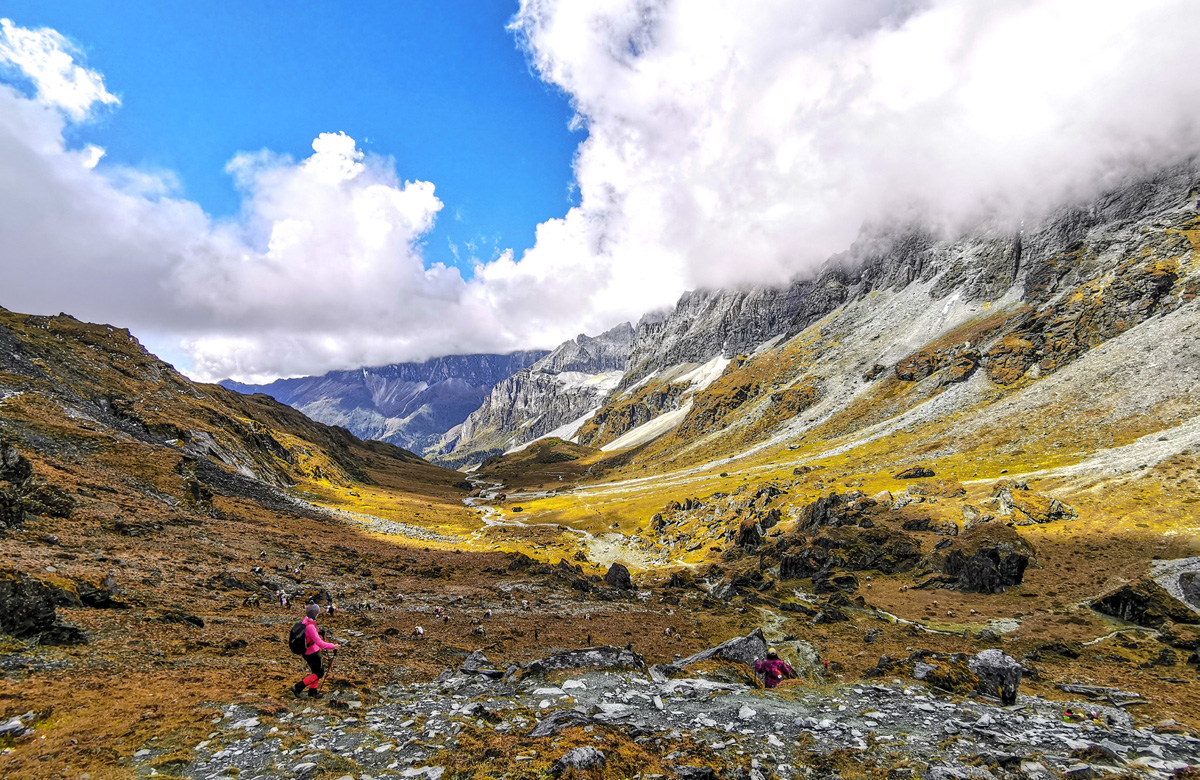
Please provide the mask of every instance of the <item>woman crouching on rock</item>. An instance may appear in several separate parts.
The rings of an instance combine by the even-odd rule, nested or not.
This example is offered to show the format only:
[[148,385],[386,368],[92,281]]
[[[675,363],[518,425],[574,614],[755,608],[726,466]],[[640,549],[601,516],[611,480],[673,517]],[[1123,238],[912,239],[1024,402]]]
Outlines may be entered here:
[[293,693],[298,697],[307,686],[309,697],[316,698],[320,696],[317,687],[325,672],[322,665],[320,650],[335,650],[339,648],[338,644],[325,642],[320,635],[315,620],[320,611],[319,604],[309,604],[306,608],[306,616],[302,621],[305,627],[305,643],[306,647],[304,657],[311,671],[309,675],[293,686]]

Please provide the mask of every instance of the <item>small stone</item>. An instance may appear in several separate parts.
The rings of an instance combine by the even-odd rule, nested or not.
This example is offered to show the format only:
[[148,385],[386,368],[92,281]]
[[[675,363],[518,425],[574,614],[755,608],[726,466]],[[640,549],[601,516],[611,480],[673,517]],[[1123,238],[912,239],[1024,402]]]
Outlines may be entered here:
[[259,725],[259,721],[255,716],[250,718],[244,719],[231,724],[230,728],[235,729],[246,729],[256,727]]
[[293,774],[299,777],[306,777],[314,773],[317,767],[317,764],[313,762],[302,762],[293,766],[291,770]]
[[142,749],[135,752],[134,755],[135,758],[139,758],[151,755],[151,751],[148,749]]
[[747,721],[754,719],[757,715],[757,711],[744,704],[739,710],[738,717],[740,720]]

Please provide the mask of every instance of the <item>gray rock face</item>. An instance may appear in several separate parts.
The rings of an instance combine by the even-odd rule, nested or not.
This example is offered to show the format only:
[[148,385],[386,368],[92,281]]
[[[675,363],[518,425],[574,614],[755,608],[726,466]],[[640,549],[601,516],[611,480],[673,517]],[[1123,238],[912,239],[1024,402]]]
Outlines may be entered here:
[[657,679],[663,679],[678,674],[690,665],[713,658],[751,665],[756,661],[766,659],[768,646],[761,628],[757,628],[748,635],[729,640],[719,645],[699,652],[682,660],[667,664],[656,665],[650,672]]
[[322,376],[279,380],[268,385],[248,385],[226,380],[221,385],[243,393],[261,392],[297,409],[317,421],[346,428],[357,437],[384,441],[419,452],[436,443],[444,433],[465,420],[482,402],[497,383],[546,356],[545,350],[531,350],[502,355],[463,355],[442,357],[421,363],[408,363],[328,373]]
[[630,323],[623,323],[596,337],[579,334],[576,338],[561,344],[549,354],[539,360],[531,367],[535,370],[555,374],[567,372],[576,372],[592,374],[624,369],[636,333]]
[[548,355],[496,385],[484,401],[461,425],[447,432],[431,459],[449,465],[477,462],[511,447],[533,440],[577,419],[597,408],[624,372],[635,332],[629,323],[624,323],[596,337],[581,335],[560,345]]
[[594,668],[619,668],[646,669],[643,657],[630,649],[607,646],[599,646],[559,653],[530,662],[522,668],[527,674],[540,674],[550,671],[565,669]]
[[528,736],[535,738],[549,736],[565,729],[589,724],[592,720],[587,714],[576,709],[565,709],[556,711],[545,717],[530,731]]
[[552,772],[556,777],[569,769],[583,770],[604,765],[606,758],[603,752],[594,747],[586,746],[572,749],[561,757],[552,767]]
[[[1022,230],[1016,225],[983,224],[964,237],[948,240],[911,225],[876,226],[865,230],[847,251],[830,258],[822,267],[783,286],[742,290],[702,290],[685,293],[671,312],[644,317],[638,326],[626,373],[615,395],[658,370],[683,363],[703,363],[719,355],[731,358],[777,336],[792,336],[843,304],[860,299],[875,291],[901,289],[915,282],[933,283],[928,294],[934,301],[954,294],[966,301],[994,301],[1015,287],[1023,300],[1036,306],[1049,302],[1065,288],[1099,276],[1129,255],[1111,252],[1079,252],[1086,240],[1104,247],[1125,240],[1137,241],[1136,232],[1124,235],[1130,227],[1162,217],[1172,218],[1192,206],[1188,196],[1200,182],[1200,165],[1194,160],[1110,191],[1089,204],[1065,207]],[[1150,304],[1140,303],[1139,322],[1160,299],[1155,296]]]
[[968,668],[980,678],[980,688],[982,692],[1000,699],[1003,705],[1015,704],[1022,675],[1022,666],[1017,660],[997,649],[989,649],[980,652],[968,661]]

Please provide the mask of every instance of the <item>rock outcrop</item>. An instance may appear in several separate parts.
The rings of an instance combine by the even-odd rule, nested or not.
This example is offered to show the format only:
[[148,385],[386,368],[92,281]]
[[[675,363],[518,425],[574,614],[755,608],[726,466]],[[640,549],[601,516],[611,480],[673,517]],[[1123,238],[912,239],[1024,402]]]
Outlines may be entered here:
[[84,643],[86,640],[81,630],[58,621],[55,606],[61,599],[57,588],[17,572],[0,572],[0,632],[22,639],[35,639],[46,645],[67,645]]
[[1178,600],[1151,578],[1142,578],[1119,588],[1093,601],[1092,605],[1098,611],[1138,625],[1153,628],[1161,628],[1169,622],[1188,624],[1200,623],[1200,614]]

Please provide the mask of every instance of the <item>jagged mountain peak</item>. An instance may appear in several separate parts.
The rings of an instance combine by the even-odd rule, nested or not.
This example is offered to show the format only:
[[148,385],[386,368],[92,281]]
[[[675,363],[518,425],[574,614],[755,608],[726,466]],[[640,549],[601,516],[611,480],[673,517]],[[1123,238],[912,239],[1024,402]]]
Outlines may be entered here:
[[622,370],[635,336],[635,330],[629,322],[625,322],[595,337],[582,334],[561,344],[543,358],[530,366],[530,370],[551,373],[576,372],[592,374],[614,370]]
[[478,406],[497,383],[519,370],[528,367],[547,355],[545,350],[526,350],[503,355],[487,354],[443,356],[419,363],[405,363],[330,372],[321,376],[287,379],[260,386],[223,382],[223,386],[245,393],[263,392],[319,421],[344,427],[361,438],[385,441],[419,451],[437,442],[444,433],[460,423]]

